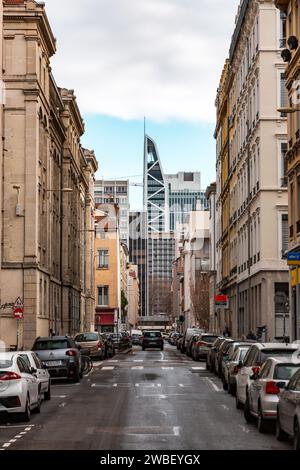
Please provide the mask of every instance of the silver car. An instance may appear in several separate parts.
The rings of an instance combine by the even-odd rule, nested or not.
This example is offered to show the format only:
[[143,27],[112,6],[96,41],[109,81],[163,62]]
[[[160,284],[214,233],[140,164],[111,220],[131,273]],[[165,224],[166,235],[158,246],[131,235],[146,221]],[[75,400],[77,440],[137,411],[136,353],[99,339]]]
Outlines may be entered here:
[[254,376],[251,384],[248,390],[247,400],[244,409],[244,415],[247,422],[252,422],[254,417],[257,418],[258,428],[259,432],[263,433],[267,431],[270,421],[275,420],[277,416],[277,409],[280,393],[287,385],[289,381],[300,368],[300,361],[292,362],[290,357],[285,358],[271,358],[266,361],[262,367],[259,373]]
[[225,382],[226,380],[228,394],[235,395],[236,391],[236,377],[240,368],[243,366],[243,361],[250,346],[250,345],[246,346],[244,345],[236,348],[231,358],[226,365],[224,377]]
[[280,395],[277,411],[276,436],[279,441],[287,440],[289,437],[293,438],[294,450],[300,450],[300,369],[292,378],[285,389],[284,389]]

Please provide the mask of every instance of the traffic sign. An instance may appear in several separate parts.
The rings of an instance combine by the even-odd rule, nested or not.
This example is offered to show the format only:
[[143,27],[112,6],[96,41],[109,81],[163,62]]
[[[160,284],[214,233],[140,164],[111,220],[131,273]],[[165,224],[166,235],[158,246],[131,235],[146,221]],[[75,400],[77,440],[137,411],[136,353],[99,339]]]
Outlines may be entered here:
[[18,297],[14,304],[13,312],[16,319],[23,319],[24,311],[24,304],[21,298],[19,297]]
[[287,259],[288,265],[300,266],[300,252],[290,252],[289,254],[288,252]]

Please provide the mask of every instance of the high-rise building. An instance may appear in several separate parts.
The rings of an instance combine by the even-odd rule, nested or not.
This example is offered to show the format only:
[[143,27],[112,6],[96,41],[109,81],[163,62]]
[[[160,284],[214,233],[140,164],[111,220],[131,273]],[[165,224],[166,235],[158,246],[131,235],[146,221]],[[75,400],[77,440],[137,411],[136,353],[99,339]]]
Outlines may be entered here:
[[130,227],[129,234],[129,262],[138,267],[138,272],[140,295],[140,316],[147,316],[147,285],[148,287],[147,278],[147,230],[146,213],[137,211],[138,212],[130,212],[129,221],[130,221],[129,226]]
[[144,209],[147,215],[146,219],[147,225],[146,230],[148,240],[146,254],[148,293],[146,304],[146,315],[151,316],[169,312],[170,308],[169,296],[165,294],[171,292],[172,276],[172,264],[175,259],[175,237],[176,227],[188,222],[188,213],[201,207],[205,211],[209,206],[204,192],[201,188],[201,172],[180,172],[176,174],[164,174],[156,143],[149,136],[145,136],[144,173]]
[[129,197],[129,180],[97,180],[95,183],[95,203],[98,204],[117,204],[119,208],[119,221],[120,237],[122,242],[129,244],[129,212],[130,208]]

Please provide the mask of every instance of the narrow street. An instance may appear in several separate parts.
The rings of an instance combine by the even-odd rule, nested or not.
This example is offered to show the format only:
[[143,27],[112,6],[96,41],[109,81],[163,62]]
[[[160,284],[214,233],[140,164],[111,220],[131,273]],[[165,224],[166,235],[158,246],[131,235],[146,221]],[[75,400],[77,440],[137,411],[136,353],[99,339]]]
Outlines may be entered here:
[[236,410],[234,399],[222,390],[220,381],[205,369],[205,363],[195,363],[167,344],[164,352],[147,350],[143,353],[140,348],[134,348],[133,353],[116,355],[113,360],[96,364],[92,373],[79,384],[69,384],[65,382],[54,383],[52,387],[52,401],[43,403],[40,415],[33,415],[29,426],[22,423],[0,424],[0,448],[16,450],[73,450],[149,450],[153,449],[186,450],[194,449],[211,450],[263,450],[290,449],[290,444],[279,444],[273,434],[262,435],[258,433],[255,425],[246,425],[242,412]]

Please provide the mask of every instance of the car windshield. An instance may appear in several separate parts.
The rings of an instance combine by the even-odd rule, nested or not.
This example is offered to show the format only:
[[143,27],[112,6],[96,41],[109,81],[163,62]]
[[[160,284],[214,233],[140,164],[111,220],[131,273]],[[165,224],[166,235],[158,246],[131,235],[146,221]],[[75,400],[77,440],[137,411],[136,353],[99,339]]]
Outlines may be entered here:
[[48,350],[52,350],[67,349],[71,346],[67,340],[47,340],[45,341],[37,341],[34,345],[33,350],[37,351]]
[[88,342],[97,341],[99,338],[97,333],[87,333],[85,334],[81,334],[76,336],[75,339],[76,342]]
[[279,349],[265,349],[260,351],[259,360],[258,365],[262,365],[268,358],[273,357],[283,357],[292,356],[293,354],[297,349],[283,349],[277,348]]
[[280,365],[277,365],[275,368],[274,375],[274,379],[283,380],[290,380],[295,373],[300,367],[300,363],[299,365],[291,364],[284,364]]
[[200,339],[202,339],[202,341],[209,343],[213,343],[216,339],[218,337],[214,336],[204,336]]
[[11,367],[12,367],[13,363],[13,361],[11,360],[0,359],[0,370],[7,369]]
[[145,338],[156,338],[161,337],[161,333],[159,332],[145,332],[144,335]]

